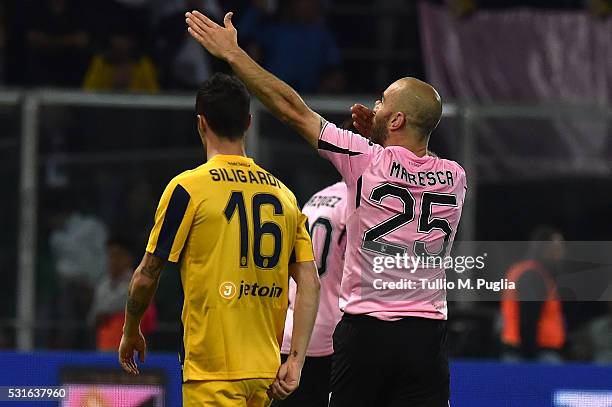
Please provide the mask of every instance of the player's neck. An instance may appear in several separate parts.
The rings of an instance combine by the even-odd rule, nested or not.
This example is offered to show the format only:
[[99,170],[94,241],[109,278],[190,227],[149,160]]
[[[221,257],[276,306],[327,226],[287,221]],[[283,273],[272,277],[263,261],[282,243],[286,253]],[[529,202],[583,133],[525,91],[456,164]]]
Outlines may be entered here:
[[397,135],[393,134],[395,135],[390,135],[384,144],[384,147],[397,146],[405,148],[410,151],[418,157],[422,157],[427,155],[427,142],[423,142],[422,140],[418,140],[414,137],[407,137],[404,135]]
[[207,159],[209,160],[213,157],[217,155],[229,155],[246,156],[245,148],[243,140],[234,141],[224,140],[220,138],[214,141],[209,139],[206,147]]

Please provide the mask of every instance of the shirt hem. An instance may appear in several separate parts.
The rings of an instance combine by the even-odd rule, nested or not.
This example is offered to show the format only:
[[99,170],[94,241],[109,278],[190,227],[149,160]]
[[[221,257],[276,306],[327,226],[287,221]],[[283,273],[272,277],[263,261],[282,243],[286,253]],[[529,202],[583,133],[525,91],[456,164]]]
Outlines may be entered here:
[[276,377],[277,372],[275,371],[273,372],[247,372],[221,373],[187,374],[183,374],[183,383],[190,381],[231,381],[235,380],[256,379],[272,379]]

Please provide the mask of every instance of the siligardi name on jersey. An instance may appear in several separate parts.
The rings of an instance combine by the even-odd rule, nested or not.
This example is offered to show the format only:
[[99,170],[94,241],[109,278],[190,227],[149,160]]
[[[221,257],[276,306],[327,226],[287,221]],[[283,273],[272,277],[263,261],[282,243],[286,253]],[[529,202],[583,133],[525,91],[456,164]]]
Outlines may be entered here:
[[268,185],[280,188],[281,186],[280,182],[272,175],[263,171],[247,169],[248,170],[238,169],[215,168],[208,170],[212,178],[212,181],[223,182],[249,183],[253,184]]

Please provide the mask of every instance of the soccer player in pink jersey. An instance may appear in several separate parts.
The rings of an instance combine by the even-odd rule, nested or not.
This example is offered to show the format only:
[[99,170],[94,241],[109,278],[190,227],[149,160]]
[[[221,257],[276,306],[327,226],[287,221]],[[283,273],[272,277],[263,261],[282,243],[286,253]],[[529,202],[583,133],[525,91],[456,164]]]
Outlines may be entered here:
[[[332,337],[334,330],[342,315],[339,305],[340,285],[342,277],[346,243],[345,215],[347,190],[345,182],[338,182],[316,193],[307,201],[302,210],[309,220],[312,241],[321,283],[320,304],[302,372],[300,387],[284,401],[275,401],[272,407],[328,407],[329,389],[333,350]],[[293,322],[293,303],[296,293],[296,284],[290,280],[289,298],[290,302],[285,323],[284,338],[281,350],[283,361],[287,358],[290,350]]]
[[337,168],[347,185],[346,229],[347,245],[341,288],[341,307],[345,313],[333,333],[334,357],[332,369],[330,407],[385,406],[440,407],[448,405],[450,390],[446,337],[447,312],[444,269],[439,261],[449,255],[457,229],[465,196],[466,184],[465,172],[456,162],[427,155],[428,138],[441,119],[442,105],[438,93],[428,84],[414,78],[402,78],[390,85],[372,110],[354,105],[355,125],[367,138],[335,126],[311,110],[293,89],[254,62],[237,44],[237,32],[231,21],[232,13],[225,15],[223,28],[199,12],[186,13],[190,34],[213,55],[226,61],[245,84],[277,118],[291,126]]

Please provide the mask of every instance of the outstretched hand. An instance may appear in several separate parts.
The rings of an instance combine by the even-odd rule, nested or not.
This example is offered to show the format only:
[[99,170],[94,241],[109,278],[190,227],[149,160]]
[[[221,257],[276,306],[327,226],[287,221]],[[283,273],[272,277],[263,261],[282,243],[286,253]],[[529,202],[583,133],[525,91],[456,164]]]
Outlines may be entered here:
[[361,104],[356,104],[351,107],[351,116],[353,121],[353,125],[358,132],[364,137],[369,138],[370,136],[373,124],[374,113],[371,109]]
[[232,53],[240,50],[237,41],[237,32],[231,20],[233,15],[231,11],[224,16],[224,27],[222,27],[198,11],[193,11],[185,13],[189,33],[195,39],[213,55],[219,59],[227,60]]

